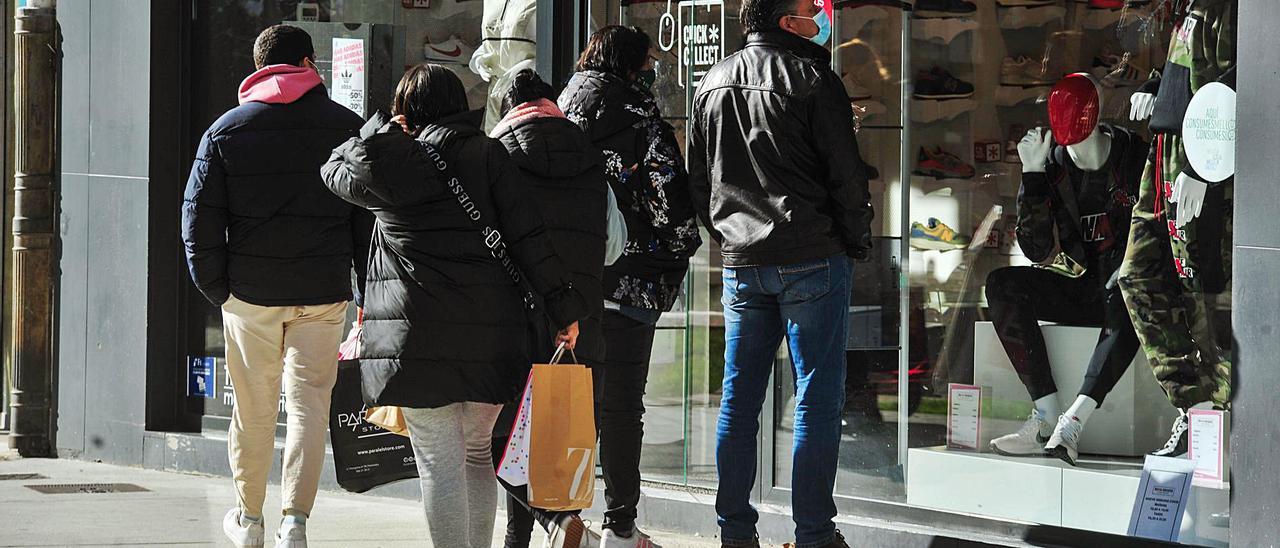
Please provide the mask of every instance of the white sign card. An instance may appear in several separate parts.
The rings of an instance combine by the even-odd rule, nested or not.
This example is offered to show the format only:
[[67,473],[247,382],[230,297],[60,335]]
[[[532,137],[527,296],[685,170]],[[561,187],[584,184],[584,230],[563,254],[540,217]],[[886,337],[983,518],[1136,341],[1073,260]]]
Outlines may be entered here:
[[695,90],[710,68],[724,58],[725,47],[724,42],[725,22],[723,0],[683,0],[678,4],[679,18],[676,38],[679,45],[678,82],[681,87],[686,87],[686,78]]
[[1217,487],[1225,486],[1227,472],[1225,415],[1223,411],[1193,409],[1188,411],[1189,431],[1189,449],[1188,458],[1195,463],[1195,479],[1197,483]]
[[1177,542],[1183,517],[1192,487],[1191,483],[1195,470],[1195,463],[1189,459],[1148,456],[1145,461],[1138,491],[1136,495],[1128,531],[1129,536],[1172,542]]
[[1216,82],[1203,86],[1192,99],[1183,122],[1182,133],[1188,161],[1199,176],[1208,183],[1221,182],[1235,174],[1236,139],[1236,92],[1226,85]]
[[952,383],[948,385],[948,406],[947,443],[948,447],[978,450],[980,445],[981,433],[981,412],[982,388],[977,386]]
[[351,110],[363,118],[365,114],[365,92],[366,88],[365,55],[362,39],[332,38],[332,54],[331,77],[332,87],[330,91],[331,99]]

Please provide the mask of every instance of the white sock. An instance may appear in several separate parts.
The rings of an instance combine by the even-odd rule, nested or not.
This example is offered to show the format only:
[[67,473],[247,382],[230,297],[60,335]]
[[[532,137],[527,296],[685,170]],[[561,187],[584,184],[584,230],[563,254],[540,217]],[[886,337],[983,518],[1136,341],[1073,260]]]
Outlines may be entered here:
[[1060,414],[1060,407],[1057,399],[1056,393],[1034,400],[1034,405],[1036,412],[1047,422],[1054,422]]
[[242,527],[247,527],[254,524],[262,524],[262,516],[255,517],[251,517],[246,514],[242,508],[239,520],[239,525]]
[[1091,397],[1084,395],[1079,395],[1070,408],[1067,410],[1066,415],[1075,417],[1083,426],[1087,421],[1092,412],[1097,409],[1098,403]]

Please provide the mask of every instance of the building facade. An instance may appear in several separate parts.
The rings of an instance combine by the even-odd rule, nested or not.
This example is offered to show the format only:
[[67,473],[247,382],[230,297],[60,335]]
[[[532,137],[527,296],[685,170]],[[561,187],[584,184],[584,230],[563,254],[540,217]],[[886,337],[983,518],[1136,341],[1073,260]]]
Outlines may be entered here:
[[[870,545],[930,545],[935,537],[1038,541],[1072,545],[1123,544],[1146,453],[1163,444],[1177,415],[1142,357],[1122,375],[1082,441],[1079,467],[1046,458],[1005,458],[985,450],[990,439],[1018,428],[1032,406],[994,331],[985,283],[992,270],[1032,264],[1017,244],[1015,223],[1022,172],[1015,146],[1028,130],[1049,124],[1045,101],[1054,82],[1066,73],[1089,72],[1102,84],[1101,122],[1152,139],[1144,121],[1130,119],[1130,99],[1153,69],[1163,68],[1179,25],[1156,11],[1160,1],[1112,8],[1110,2],[996,0],[940,12],[914,12],[892,2],[851,2],[834,10],[833,61],[858,112],[861,154],[878,173],[871,177],[877,250],[870,262],[856,265],[848,343],[849,380],[836,493],[845,530]],[[65,0],[57,8],[64,38],[62,105],[62,249],[58,355],[58,448],[67,457],[168,470],[227,474],[225,431],[233,394],[220,371],[223,346],[219,314],[188,281],[178,229],[182,190],[202,130],[236,102],[236,86],[252,69],[252,40],[265,26],[292,21],[313,33],[321,72],[331,90],[360,91],[343,102],[363,115],[384,107],[404,67],[426,61],[450,64],[464,80],[473,107],[481,107],[488,86],[466,66],[478,46],[487,0],[196,1]],[[1184,543],[1253,546],[1280,542],[1280,532],[1267,512],[1280,502],[1274,457],[1280,447],[1269,411],[1280,374],[1267,359],[1280,351],[1273,331],[1280,290],[1270,273],[1280,260],[1263,177],[1280,167],[1266,145],[1280,134],[1280,111],[1260,92],[1239,94],[1238,180],[1248,182],[1225,207],[1234,207],[1234,267],[1224,266],[1231,282],[1214,293],[1233,370],[1228,479],[1223,486],[1196,482]],[[705,535],[717,533],[709,494],[716,486],[714,447],[724,348],[719,249],[705,237],[675,309],[662,317],[650,369],[642,474],[651,488],[643,510],[654,527]],[[694,92],[705,69],[742,46],[737,0],[585,1],[537,6],[537,57],[540,73],[562,84],[589,32],[606,24],[636,25],[653,37],[659,59],[655,96],[681,139]],[[789,538],[790,456],[794,395],[786,350],[780,349],[762,424],[757,500],[765,509],[761,534],[781,541]],[[1280,62],[1266,38],[1271,21],[1280,25],[1280,7],[1265,0],[1239,0],[1238,25],[1230,39],[1239,53],[1238,90],[1262,90]],[[1056,379],[1070,392],[1081,382],[1097,329],[1044,327]],[[212,358],[211,391],[192,390],[192,364]],[[381,491],[392,496],[416,496],[416,485],[399,484]],[[977,418],[967,423],[957,400],[972,396]],[[358,47],[358,62],[336,51]]]

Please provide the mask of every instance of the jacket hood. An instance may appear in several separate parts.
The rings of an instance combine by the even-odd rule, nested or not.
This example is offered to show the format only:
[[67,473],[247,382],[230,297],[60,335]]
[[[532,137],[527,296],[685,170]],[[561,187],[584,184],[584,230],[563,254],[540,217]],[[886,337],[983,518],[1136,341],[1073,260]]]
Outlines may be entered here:
[[456,140],[483,134],[481,126],[485,110],[481,109],[451,115],[424,126],[418,135],[417,139],[441,149],[449,148]]
[[597,142],[629,128],[647,118],[661,116],[656,101],[652,94],[636,83],[627,81],[618,76],[600,71],[587,70],[574,73],[561,96],[559,106],[581,127],[585,130],[592,141]]
[[310,68],[282,64],[280,65],[270,65],[255,72],[243,80],[239,88],[239,104],[243,105],[249,102],[260,102],[272,104],[284,104],[293,103],[314,88],[323,84],[319,74]]
[[494,133],[507,150],[513,163],[536,176],[548,178],[567,178],[577,176],[589,171],[601,171],[601,155],[582,130],[566,118],[549,116],[533,116],[527,115],[512,120],[509,116],[499,128],[506,128],[501,134]]

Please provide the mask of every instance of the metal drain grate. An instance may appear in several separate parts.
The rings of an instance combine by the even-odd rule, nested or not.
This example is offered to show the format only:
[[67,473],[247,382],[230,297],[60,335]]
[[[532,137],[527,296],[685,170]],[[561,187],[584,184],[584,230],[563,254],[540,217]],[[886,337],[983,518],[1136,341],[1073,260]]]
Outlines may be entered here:
[[0,474],[0,481],[17,480],[32,480],[47,479],[46,477],[40,474],[32,473],[15,473],[13,474]]
[[26,487],[43,494],[100,494],[115,493],[148,492],[149,490],[138,485],[121,483],[87,483],[83,484],[59,484],[37,485],[26,485]]

